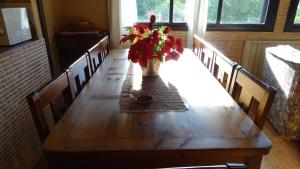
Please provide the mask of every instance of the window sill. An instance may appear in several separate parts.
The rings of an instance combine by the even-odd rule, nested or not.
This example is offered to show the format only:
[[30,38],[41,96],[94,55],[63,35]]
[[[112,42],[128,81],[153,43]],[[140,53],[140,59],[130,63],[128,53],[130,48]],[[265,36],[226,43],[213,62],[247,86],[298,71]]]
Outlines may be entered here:
[[284,29],[284,32],[300,32],[300,24],[295,24],[291,25],[286,25]]
[[224,31],[241,32],[245,32],[243,31],[250,32],[272,32],[274,31],[274,27],[273,26],[269,26],[256,24],[244,24],[240,25],[234,24],[229,24],[215,25],[211,25],[209,23],[206,30],[209,31]]
[[[188,29],[188,24],[186,23],[155,23],[154,25],[155,27],[166,26],[170,27],[173,31],[187,31]],[[135,24],[143,24],[147,25],[150,23],[145,23],[139,22]]]

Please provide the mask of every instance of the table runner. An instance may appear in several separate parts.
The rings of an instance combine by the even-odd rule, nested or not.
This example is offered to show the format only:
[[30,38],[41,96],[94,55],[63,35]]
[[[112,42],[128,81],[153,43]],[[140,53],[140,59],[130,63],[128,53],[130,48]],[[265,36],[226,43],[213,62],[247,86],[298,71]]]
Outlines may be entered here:
[[[188,110],[185,105],[175,86],[169,82],[163,81],[160,76],[149,77],[151,76],[143,77],[139,72],[135,76],[136,71],[134,71],[134,67],[133,63],[131,63],[125,79],[123,84],[121,93],[120,98],[120,112],[126,113],[133,112],[183,112]],[[148,105],[141,105],[136,102],[136,97],[144,95],[148,95],[153,97],[153,102]]]

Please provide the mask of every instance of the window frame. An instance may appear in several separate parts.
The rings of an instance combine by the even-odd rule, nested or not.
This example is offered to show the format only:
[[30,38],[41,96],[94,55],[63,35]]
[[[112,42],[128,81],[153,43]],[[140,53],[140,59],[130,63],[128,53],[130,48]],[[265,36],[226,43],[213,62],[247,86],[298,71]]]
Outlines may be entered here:
[[296,14],[298,8],[299,0],[291,0],[288,11],[287,15],[286,20],[284,31],[287,32],[296,32],[300,31],[300,23],[295,24],[294,22]]
[[[279,1],[281,0],[269,0],[269,6],[265,8],[264,9],[265,12],[267,10],[265,23],[263,24],[222,24],[220,23],[221,21],[222,10],[223,0],[219,0],[218,7],[216,22],[217,23],[208,23],[207,26],[207,31],[247,31],[266,32],[273,32],[274,30],[276,20],[277,16],[278,6],[279,8]],[[263,4],[266,5],[267,5],[267,3]]]
[[[174,4],[174,0],[170,0],[169,13],[169,22],[157,22],[153,25],[156,26],[167,26],[171,28],[173,30],[188,30],[188,26],[187,22],[175,22],[174,24],[173,20]],[[142,22],[138,22],[135,24],[146,24],[146,25],[149,23]]]

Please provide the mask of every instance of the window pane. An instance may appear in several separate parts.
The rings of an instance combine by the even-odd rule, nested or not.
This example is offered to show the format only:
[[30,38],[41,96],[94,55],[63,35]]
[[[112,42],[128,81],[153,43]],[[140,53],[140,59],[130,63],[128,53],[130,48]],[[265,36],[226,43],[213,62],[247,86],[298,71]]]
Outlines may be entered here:
[[295,17],[294,23],[296,24],[300,24],[300,3],[298,3],[297,11]]
[[268,5],[268,0],[223,0],[222,12],[221,17],[221,23],[226,24],[264,24],[265,22],[267,10],[266,9]]
[[[139,22],[149,22],[149,19],[152,14],[156,15],[156,22],[169,22],[169,16],[170,0],[136,0],[137,5],[138,21]],[[128,10],[130,10],[129,8]]]
[[216,23],[217,18],[218,6],[219,0],[209,0],[208,3],[208,23]]
[[180,22],[186,22],[185,11],[186,13],[186,0],[174,0],[173,15],[173,22],[177,23]]

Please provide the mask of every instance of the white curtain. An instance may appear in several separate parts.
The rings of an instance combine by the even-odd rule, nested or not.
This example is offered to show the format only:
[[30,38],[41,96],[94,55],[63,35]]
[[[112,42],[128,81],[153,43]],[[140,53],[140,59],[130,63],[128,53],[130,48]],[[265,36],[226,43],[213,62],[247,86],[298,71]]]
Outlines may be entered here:
[[195,34],[203,38],[205,37],[205,33],[207,24],[208,8],[208,0],[187,0],[187,12],[186,17],[187,15],[188,28],[189,26],[188,34],[188,38],[187,47],[191,48],[192,47],[193,39],[193,35]]
[[125,32],[124,27],[128,26],[132,26],[137,20],[136,0],[109,0],[108,2],[109,8],[108,6],[109,11],[110,31],[110,37],[112,48],[120,48],[120,46],[119,42],[122,35],[127,33],[129,32]]

